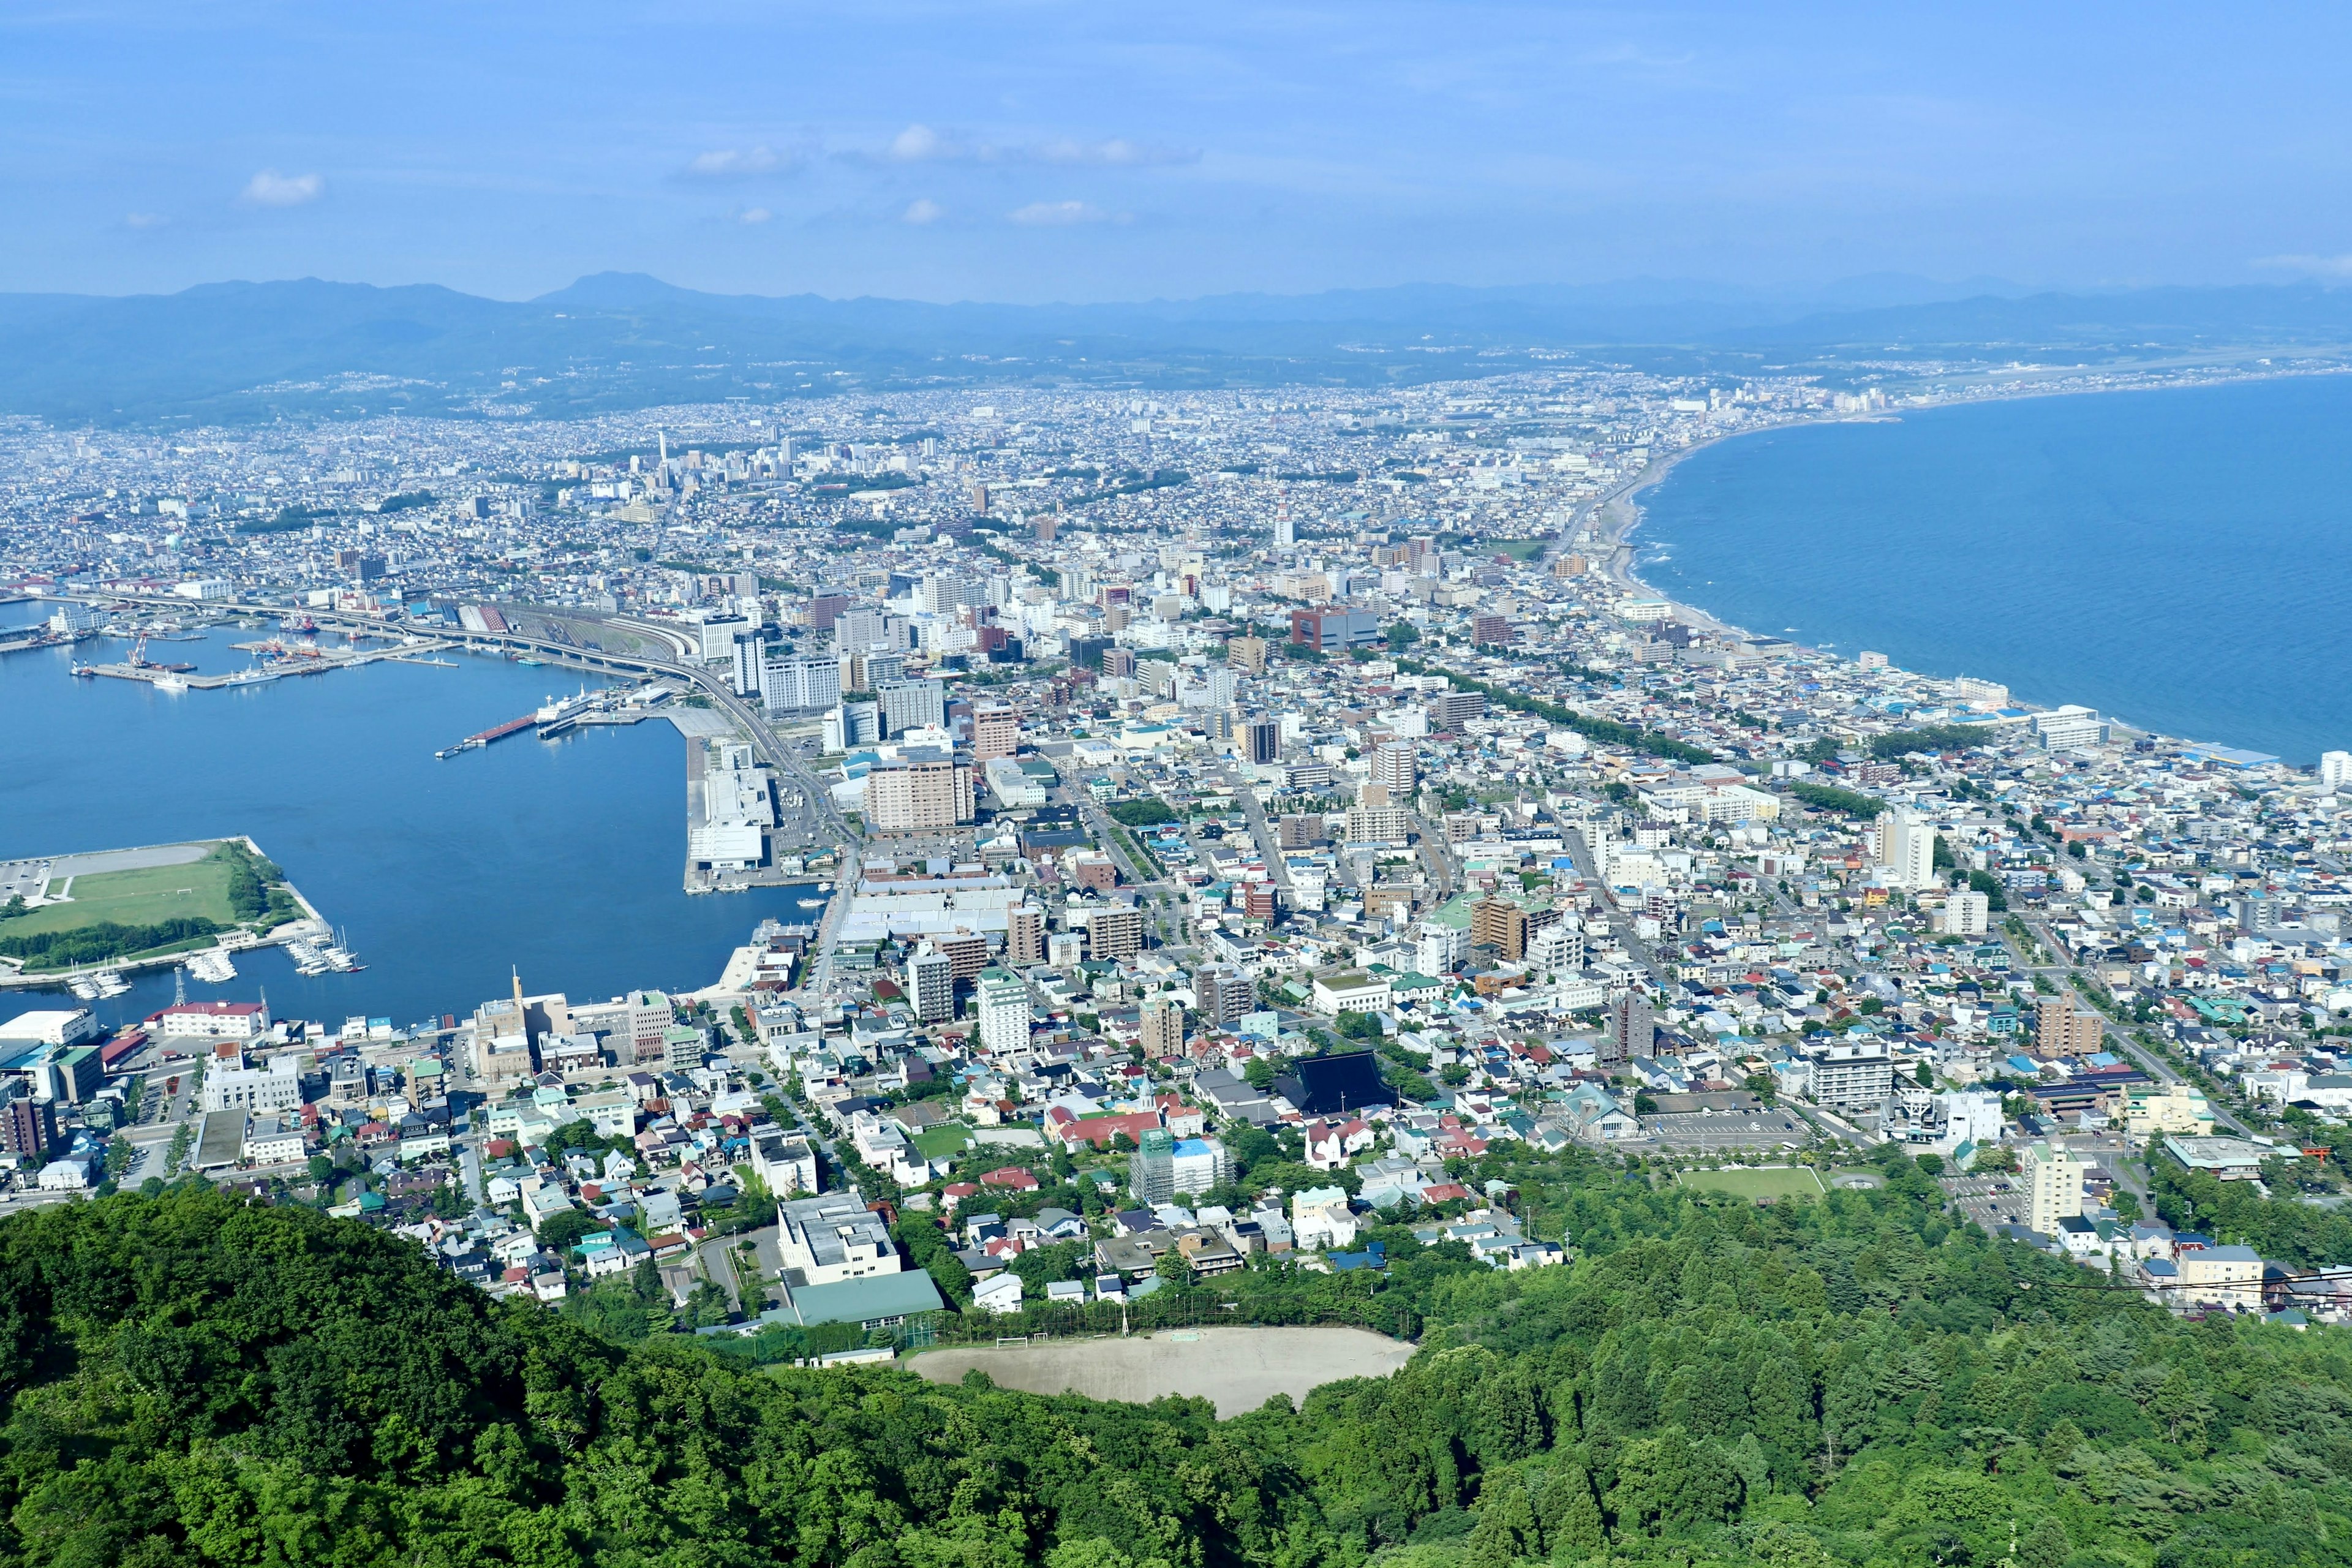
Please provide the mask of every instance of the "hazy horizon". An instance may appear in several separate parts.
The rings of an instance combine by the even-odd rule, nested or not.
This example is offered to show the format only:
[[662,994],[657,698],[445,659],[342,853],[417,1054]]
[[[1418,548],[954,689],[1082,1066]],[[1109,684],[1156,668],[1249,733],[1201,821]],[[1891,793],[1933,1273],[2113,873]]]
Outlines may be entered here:
[[1795,295],[1881,274],[2053,290],[2352,278],[2337,210],[2348,182],[2333,71],[2352,21],[2333,14],[2141,13],[2130,28],[2069,13],[1921,17],[1845,5],[1781,15],[1717,4],[1633,9],[1491,4],[1095,11],[1066,5],[657,7],[615,4],[349,13],[257,0],[203,11],[126,0],[1,16],[0,167],[17,222],[0,290],[156,294],[233,278],[436,284],[499,300],[530,299],[603,271],[644,272],[704,292],[1025,303],[1122,301],[1431,284],[1612,286],[1651,280]]

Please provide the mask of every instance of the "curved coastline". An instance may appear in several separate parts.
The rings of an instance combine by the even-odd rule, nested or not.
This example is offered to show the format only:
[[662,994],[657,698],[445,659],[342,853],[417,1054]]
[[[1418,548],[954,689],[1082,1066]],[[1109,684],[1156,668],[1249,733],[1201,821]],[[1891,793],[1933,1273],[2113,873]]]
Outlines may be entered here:
[[[2048,397],[2084,396],[2103,393],[2207,390],[2249,383],[2298,381],[2352,374],[2352,367],[2330,366],[2211,377],[2192,382],[2103,387],[2020,388],[1996,395],[1959,399],[1864,416],[1786,418],[1710,435],[1656,461],[1616,492],[1596,501],[1563,533],[1561,549],[1581,548],[1591,560],[1592,569],[1624,594],[1670,605],[1676,620],[1697,630],[1742,637],[1756,637],[1755,632],[1660,589],[1641,576],[1635,567],[1636,532],[1645,515],[1640,493],[1664,481],[1682,461],[1738,436],[1842,424],[1902,423],[1902,415]],[[2120,731],[2180,745],[2236,745],[2234,742],[2179,735],[2109,713],[2108,719]],[[1790,639],[1804,652],[1851,660],[1852,652],[1838,653],[1799,639]],[[1948,679],[1912,670],[1897,660],[1895,671],[1926,680]],[[2012,707],[2042,711],[2049,703],[2015,698]],[[2311,771],[2309,763],[2284,763],[2299,773]],[[1567,542],[1580,532],[1587,542],[1580,548]],[[1790,605],[1786,613],[1796,619],[1802,605]],[[2252,748],[2267,753],[2277,747]]]

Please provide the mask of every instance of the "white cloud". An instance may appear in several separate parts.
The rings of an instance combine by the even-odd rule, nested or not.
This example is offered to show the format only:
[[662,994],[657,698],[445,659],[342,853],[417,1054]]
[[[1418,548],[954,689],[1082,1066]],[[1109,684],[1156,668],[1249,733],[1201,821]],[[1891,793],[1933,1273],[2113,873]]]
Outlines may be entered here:
[[1155,145],[1116,137],[1094,142],[1061,136],[1033,143],[998,144],[964,139],[916,122],[898,132],[887,145],[885,155],[890,161],[997,163],[1035,163],[1121,167],[1161,166],[1199,161],[1198,152]]
[[712,180],[744,179],[793,173],[804,162],[801,153],[788,148],[781,152],[762,144],[749,147],[716,149],[704,152],[691,159],[683,172],[688,178]]
[[753,206],[741,209],[734,215],[735,221],[744,226],[755,226],[770,222],[774,215],[765,207]]
[[893,138],[888,149],[889,157],[905,162],[938,161],[960,158],[966,155],[966,150],[930,128],[918,123],[911,124]]
[[293,207],[317,200],[324,192],[324,181],[317,173],[288,176],[275,169],[265,169],[256,174],[243,189],[239,199],[247,205],[277,207]]
[[909,204],[901,216],[901,221],[910,225],[926,226],[935,222],[944,216],[944,209],[938,204],[927,198],[918,198]]
[[168,226],[170,218],[163,215],[142,212],[133,212],[126,215],[124,221],[127,226],[135,229],[152,229]]
[[1063,226],[1123,220],[1118,216],[1083,201],[1067,200],[1057,202],[1039,202],[1027,205],[1008,215],[1013,224],[1032,226]]
[[2307,255],[2284,255],[2257,259],[2252,265],[2264,268],[2294,272],[2315,278],[2336,279],[2352,279],[2352,253],[2333,256]]
[[1059,137],[1024,150],[1024,155],[1037,162],[1136,167],[1168,165],[1198,162],[1199,152],[1136,142],[1121,137],[1090,142]]

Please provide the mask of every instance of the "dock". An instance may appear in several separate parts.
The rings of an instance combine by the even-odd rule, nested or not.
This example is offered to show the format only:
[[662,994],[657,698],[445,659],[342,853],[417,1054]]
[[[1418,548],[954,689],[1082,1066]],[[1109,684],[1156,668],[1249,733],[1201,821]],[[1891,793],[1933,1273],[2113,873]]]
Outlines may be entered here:
[[467,738],[454,745],[435,752],[436,758],[446,760],[458,755],[467,751],[484,748],[491,743],[538,725],[538,714],[534,712],[505,722]]
[[[169,689],[213,690],[250,687],[294,676],[305,676],[391,659],[411,660],[419,656],[440,652],[455,645],[446,642],[431,642],[353,652],[325,650],[306,651],[298,655],[282,653],[273,662],[221,675],[201,675],[191,667],[164,665],[147,661],[73,665],[72,673],[79,678],[106,678],[142,681]],[[242,651],[263,653],[279,645],[266,642],[236,645]]]

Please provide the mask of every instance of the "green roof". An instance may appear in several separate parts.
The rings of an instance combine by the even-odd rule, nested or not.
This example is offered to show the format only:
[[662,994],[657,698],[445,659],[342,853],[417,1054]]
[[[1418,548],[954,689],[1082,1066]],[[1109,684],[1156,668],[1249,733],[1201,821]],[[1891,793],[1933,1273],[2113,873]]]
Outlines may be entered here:
[[873,1323],[944,1309],[944,1303],[928,1272],[919,1268],[822,1285],[790,1288],[788,1291],[789,1308],[803,1326],[836,1322]]

